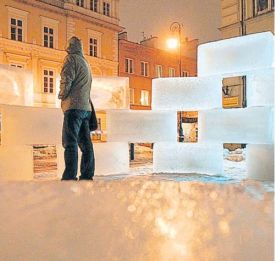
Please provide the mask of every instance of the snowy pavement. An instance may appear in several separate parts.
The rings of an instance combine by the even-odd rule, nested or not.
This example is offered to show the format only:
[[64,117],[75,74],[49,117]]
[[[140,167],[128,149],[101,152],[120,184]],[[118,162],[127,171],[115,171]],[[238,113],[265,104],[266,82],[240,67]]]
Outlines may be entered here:
[[96,178],[94,182],[85,181],[73,182],[48,181],[42,182],[37,181],[29,182],[0,182],[0,260],[14,260],[27,261],[31,260],[48,261],[88,260],[107,261],[150,261],[154,260],[163,261],[171,260],[178,261],[188,261],[209,260],[213,261],[230,260],[246,261],[273,260],[273,193],[265,190],[261,183],[253,181],[247,181],[239,183],[229,183],[185,182],[164,180],[158,176],[140,176],[128,177],[118,179]]

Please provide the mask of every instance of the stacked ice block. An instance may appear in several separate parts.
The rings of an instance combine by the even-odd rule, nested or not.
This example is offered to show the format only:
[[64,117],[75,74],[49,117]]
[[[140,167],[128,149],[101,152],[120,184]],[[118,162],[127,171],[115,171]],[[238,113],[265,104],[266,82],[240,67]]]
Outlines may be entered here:
[[[194,111],[199,110],[199,124],[198,129],[199,142],[195,144],[181,144],[174,142],[163,144],[156,144],[154,148],[154,172],[195,172],[213,174],[222,174],[222,149],[223,143],[247,143],[247,167],[249,177],[257,179],[272,179],[274,174],[274,127],[273,123],[274,101],[274,36],[270,33],[260,33],[252,35],[214,42],[201,45],[198,50],[198,78],[157,79],[153,81],[153,100],[152,105],[154,113],[159,110]],[[222,78],[233,76],[247,76],[247,108],[239,109],[222,109]]]

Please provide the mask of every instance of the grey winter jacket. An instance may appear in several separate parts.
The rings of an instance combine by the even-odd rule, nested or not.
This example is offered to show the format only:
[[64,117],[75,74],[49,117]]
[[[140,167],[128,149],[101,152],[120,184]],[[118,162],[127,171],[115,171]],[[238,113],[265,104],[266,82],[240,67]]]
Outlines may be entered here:
[[90,96],[91,87],[92,81],[92,77],[89,65],[84,57],[83,52],[82,44],[79,40],[71,39],[69,46],[66,50],[68,54],[65,59],[61,73],[60,90],[58,97],[61,101],[61,107],[64,112],[70,109],[76,109],[88,111],[91,111]]

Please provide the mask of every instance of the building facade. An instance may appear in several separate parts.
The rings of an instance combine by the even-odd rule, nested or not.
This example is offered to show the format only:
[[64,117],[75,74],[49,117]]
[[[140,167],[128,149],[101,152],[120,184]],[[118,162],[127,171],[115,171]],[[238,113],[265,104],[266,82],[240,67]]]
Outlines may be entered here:
[[[151,110],[152,90],[152,81],[154,78],[165,77],[180,77],[179,57],[178,54],[155,48],[154,42],[158,39],[154,37],[145,40],[140,43],[135,43],[127,40],[127,32],[119,33],[119,76],[129,77],[130,93],[130,108],[140,110]],[[181,62],[182,66],[181,70],[182,76],[196,76],[197,72],[197,68],[196,59],[185,56],[181,56]]]
[[274,35],[274,0],[221,0],[221,14],[222,18],[220,30],[222,34],[223,39],[254,33],[262,32],[267,31],[271,31]]
[[123,29],[119,26],[118,7],[118,0],[19,0],[0,0],[0,64],[8,64],[14,68],[30,70],[33,74],[35,104],[41,106],[53,106],[55,102],[62,64],[66,54],[65,50],[67,41],[70,37],[76,36],[83,40],[84,53],[91,67],[93,75],[98,76],[114,76],[118,75],[118,32]]

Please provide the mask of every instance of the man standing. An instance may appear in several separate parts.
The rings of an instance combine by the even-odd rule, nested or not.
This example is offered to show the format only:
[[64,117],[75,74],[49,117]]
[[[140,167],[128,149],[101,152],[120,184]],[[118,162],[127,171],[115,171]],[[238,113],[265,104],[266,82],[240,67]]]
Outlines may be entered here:
[[58,97],[61,101],[61,107],[64,113],[64,118],[62,136],[62,143],[65,150],[64,154],[65,162],[65,169],[61,180],[77,180],[78,156],[78,145],[82,153],[80,172],[81,172],[80,180],[92,180],[94,175],[94,154],[93,147],[90,136],[89,122],[92,110],[90,96],[92,77],[89,66],[83,54],[83,48],[81,40],[77,37],[73,37],[69,40],[68,47],[66,50],[68,54],[65,59],[61,73],[60,90]]

